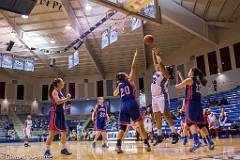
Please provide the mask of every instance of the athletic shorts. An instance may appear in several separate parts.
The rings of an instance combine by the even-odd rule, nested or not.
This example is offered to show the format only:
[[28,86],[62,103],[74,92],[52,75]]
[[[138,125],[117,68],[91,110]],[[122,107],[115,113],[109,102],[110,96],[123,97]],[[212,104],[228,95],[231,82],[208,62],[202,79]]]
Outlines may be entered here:
[[206,122],[204,121],[203,110],[201,104],[201,102],[199,101],[190,100],[189,102],[189,100],[185,100],[186,112],[186,123],[188,126],[195,125],[199,127],[200,128],[202,128],[206,126]]
[[136,122],[142,119],[140,112],[139,106],[135,100],[127,100],[125,101],[121,101],[120,111],[119,116],[119,124],[127,125],[130,124],[131,121]]
[[63,132],[67,131],[67,129],[66,125],[64,112],[52,111],[51,111],[50,115],[49,130],[50,131],[54,131]]
[[31,134],[31,129],[27,128],[25,128],[24,132],[25,136],[28,136],[28,138]]
[[144,127],[147,133],[151,133],[153,130],[153,128],[152,123],[144,123]]
[[106,118],[97,118],[95,122],[94,130],[97,131],[106,131]]
[[162,96],[152,96],[152,109],[154,113],[157,112],[162,112],[160,113],[169,112],[170,110],[170,102],[167,94],[166,96],[162,95],[160,95]]

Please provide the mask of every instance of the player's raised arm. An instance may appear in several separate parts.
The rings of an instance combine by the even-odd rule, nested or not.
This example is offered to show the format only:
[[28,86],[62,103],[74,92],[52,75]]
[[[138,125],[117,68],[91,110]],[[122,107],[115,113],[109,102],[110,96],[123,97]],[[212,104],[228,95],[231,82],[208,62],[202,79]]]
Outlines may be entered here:
[[152,55],[153,63],[155,70],[155,71],[159,71],[157,60],[156,54],[155,53],[153,49],[152,51]]
[[188,78],[186,79],[182,82],[176,85],[175,87],[178,89],[180,89],[184,88],[189,85],[190,87],[193,83],[193,82],[192,78]]
[[136,49],[132,63],[131,67],[131,71],[129,75],[129,80],[133,83],[135,78],[136,66],[136,58],[138,54],[138,50]]
[[179,77],[181,82],[185,81],[184,80],[184,79],[181,72],[179,71],[177,71]]
[[156,71],[159,71],[163,74],[164,78],[169,79],[170,77],[169,73],[165,66],[162,62],[161,58],[159,54],[160,54],[159,48],[154,48],[152,51],[153,56],[153,60],[154,66]]

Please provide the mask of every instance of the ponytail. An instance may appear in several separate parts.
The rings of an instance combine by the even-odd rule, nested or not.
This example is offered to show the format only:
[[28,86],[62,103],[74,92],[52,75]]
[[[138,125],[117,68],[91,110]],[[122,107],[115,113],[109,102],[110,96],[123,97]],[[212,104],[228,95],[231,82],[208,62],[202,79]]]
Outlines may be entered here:
[[205,76],[202,71],[197,68],[192,68],[193,75],[194,77],[198,77],[202,85],[205,86],[207,85],[207,81],[205,77]]
[[55,88],[55,87],[54,83],[51,83],[49,90],[49,97],[52,98],[52,93]]
[[51,84],[49,90],[49,94],[50,98],[52,98],[52,94],[53,90],[57,87],[58,83],[59,83],[64,80],[60,79],[62,78],[58,78],[54,79],[54,80]]
[[200,80],[202,85],[205,86],[207,85],[207,81],[202,71],[200,69],[199,71],[199,76],[198,76]]

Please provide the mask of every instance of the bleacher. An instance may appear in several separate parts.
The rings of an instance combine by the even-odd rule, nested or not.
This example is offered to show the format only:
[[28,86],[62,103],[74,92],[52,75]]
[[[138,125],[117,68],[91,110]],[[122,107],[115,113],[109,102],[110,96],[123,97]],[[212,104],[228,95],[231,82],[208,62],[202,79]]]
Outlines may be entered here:
[[[8,140],[14,139],[14,137],[11,135],[8,134],[12,131],[14,131],[14,127],[13,123],[9,120],[8,116],[4,115],[1,115],[0,118],[0,142],[6,142],[4,141]],[[17,135],[15,135],[15,139],[16,137],[17,139]]]
[[[222,130],[226,129],[230,131],[232,130],[234,131],[235,130],[236,132],[236,125],[240,126],[240,86],[237,87],[231,90],[224,92],[217,93],[209,95],[203,98],[203,107],[206,108],[209,106],[208,103],[208,99],[212,100],[214,99],[218,101],[218,102],[221,101],[222,97],[226,98],[230,104],[231,105],[211,106],[211,111],[214,112],[218,120],[221,110],[221,108],[225,108],[225,112],[227,112],[228,117],[228,121],[226,122],[230,125],[225,125],[227,126],[221,128]],[[176,112],[182,105],[182,99],[184,98],[174,98],[176,99],[171,99],[170,104],[171,102],[171,111],[175,111]],[[164,121],[162,126],[163,132],[163,133],[167,134],[170,133],[170,129],[167,123]],[[117,131],[118,129],[119,128],[115,125],[111,125],[111,124],[107,126],[107,130],[108,132]],[[180,129],[181,124],[181,120],[177,119],[178,120],[174,120],[176,129]],[[240,129],[239,131],[238,129],[236,133],[240,133]]]

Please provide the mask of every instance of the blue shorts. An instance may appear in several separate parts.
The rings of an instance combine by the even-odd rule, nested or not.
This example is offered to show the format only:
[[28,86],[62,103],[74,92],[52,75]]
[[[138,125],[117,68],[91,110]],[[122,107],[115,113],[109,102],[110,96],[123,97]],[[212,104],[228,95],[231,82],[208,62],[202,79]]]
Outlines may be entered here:
[[198,125],[202,126],[200,125],[204,124],[203,110],[201,102],[199,101],[189,100],[191,101],[186,101],[186,108],[187,106],[186,113],[186,122],[189,126],[194,124],[198,126]]
[[120,111],[119,116],[119,124],[121,124],[125,125],[130,124],[131,120],[134,122],[138,121],[142,119],[140,112],[139,106],[135,100],[128,100],[126,101],[121,101]]
[[106,131],[106,118],[97,118],[95,122],[95,125],[94,130],[97,131]]

